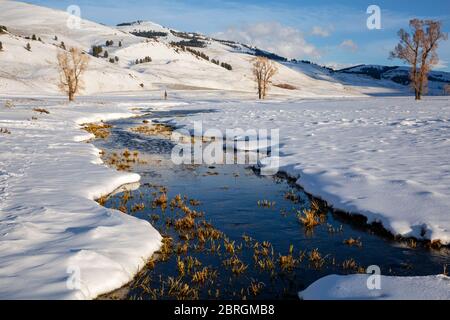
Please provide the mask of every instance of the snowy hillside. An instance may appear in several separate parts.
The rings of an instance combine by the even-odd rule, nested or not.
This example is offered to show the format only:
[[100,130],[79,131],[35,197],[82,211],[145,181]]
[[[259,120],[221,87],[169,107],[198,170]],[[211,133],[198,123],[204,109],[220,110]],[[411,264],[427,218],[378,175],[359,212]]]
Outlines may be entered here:
[[[56,53],[61,50],[61,41],[66,47],[78,46],[91,55],[93,46],[102,46],[102,52],[98,58],[90,56],[90,67],[84,78],[86,84],[83,93],[88,94],[101,92],[146,90],[160,88],[204,88],[242,91],[252,93],[256,90],[251,71],[252,49],[242,45],[236,45],[226,41],[217,41],[197,35],[171,30],[150,22],[144,22],[115,27],[109,27],[81,19],[80,29],[67,28],[68,13],[13,1],[0,1],[0,20],[7,28],[8,32],[0,35],[4,50],[0,55],[0,93],[45,93],[58,94],[57,82]],[[350,90],[341,84],[312,78],[307,75],[282,65],[278,64],[279,72],[272,82],[277,85],[290,85],[292,90],[274,87],[271,93],[305,97],[327,97],[361,96],[357,91]],[[191,42],[183,49],[179,46],[195,39],[206,47],[191,47]],[[140,31],[159,32],[159,36],[149,37],[144,34],[131,34]],[[151,58],[151,62],[138,63],[147,57]],[[108,59],[118,57],[118,61],[110,63]],[[27,43],[31,44],[31,50],[26,49]],[[104,57],[104,51],[108,51],[108,58]],[[112,41],[112,45],[106,45],[106,41]],[[39,40],[32,40],[33,34]],[[164,32],[168,36],[161,36]],[[230,68],[223,67],[223,63]]]
[[[79,124],[91,121],[108,120],[133,116],[126,106],[106,106],[101,103],[78,103],[73,108],[36,98],[17,101],[14,107],[4,108],[4,100],[0,102],[0,128],[8,128],[10,134],[0,134],[0,295],[0,299],[90,299],[121,286],[129,281],[144,263],[143,257],[148,257],[159,248],[161,238],[158,232],[147,222],[98,205],[94,200],[113,191],[124,184],[137,182],[141,178],[138,174],[120,172],[107,168],[99,158],[99,150],[92,145],[81,141],[92,138],[92,134],[80,130]],[[68,288],[67,277],[77,271],[82,274],[83,280],[79,287]],[[37,100],[50,114],[41,114],[32,110]]]
[[[308,192],[323,199],[338,209],[367,217],[367,223],[377,222],[393,234],[420,239],[439,240],[444,244],[450,244],[450,209],[449,140],[450,107],[448,98],[433,97],[417,103],[409,97],[381,98],[370,97],[362,99],[275,102],[271,101],[260,103],[237,101],[232,105],[218,101],[214,102],[215,113],[201,113],[178,121],[181,127],[192,128],[194,121],[202,121],[204,130],[211,128],[238,128],[249,129],[253,128],[280,129],[280,169],[297,179],[297,183]],[[190,108],[205,108],[202,104],[194,105]]]
[[367,284],[368,280],[370,284],[369,275],[350,275],[346,276],[330,275],[323,278],[314,283],[305,290],[299,293],[300,298],[306,300],[342,300],[346,299],[355,300],[448,300],[450,289],[450,278],[444,275],[417,277],[397,277],[381,276],[381,286],[380,290],[369,290]]
[[[157,73],[163,83],[177,83],[181,85],[186,84],[205,88],[226,89],[253,92],[255,87],[251,70],[252,60],[256,51],[244,45],[229,41],[209,38],[203,35],[178,31],[160,26],[151,22],[139,22],[120,24],[117,28],[123,31],[146,37],[148,42],[130,46],[116,52],[119,57],[123,57],[132,65],[136,58],[149,55],[152,59],[152,63],[143,66],[139,64],[131,68],[147,74]],[[288,84],[296,89],[290,90],[274,87],[272,91],[277,94],[283,94],[307,97],[322,96],[338,96],[359,95],[356,91],[352,92],[339,83],[324,82],[319,79],[314,79],[303,73],[297,72],[277,62],[279,73],[275,76],[273,81],[274,85]],[[232,70],[226,69],[221,63],[231,66]],[[183,51],[182,46],[189,48],[191,52]],[[195,52],[204,53],[204,58],[200,57]]]
[[[304,62],[291,61],[272,53],[231,41],[212,38],[199,34],[174,30],[152,22],[140,21],[125,23],[112,27],[81,19],[80,28],[70,28],[70,16],[65,12],[19,2],[0,0],[0,21],[9,31],[0,35],[4,50],[0,54],[0,93],[34,93],[59,94],[57,87],[58,80],[56,57],[63,43],[66,48],[76,46],[90,54],[90,65],[84,79],[86,84],[83,94],[124,91],[138,91],[156,89],[210,89],[229,90],[253,93],[255,89],[251,68],[254,55],[264,55],[274,60],[279,70],[273,81],[272,94],[299,97],[339,97],[371,95],[400,95],[409,94],[410,90],[407,84],[407,68],[374,66],[359,66],[337,71]],[[430,76],[430,94],[441,95],[445,84],[450,80],[449,73],[433,72]],[[93,46],[100,46],[102,51],[97,58],[91,55]],[[372,71],[384,68],[380,74]],[[30,42],[31,50],[25,49]],[[37,40],[32,40],[34,34]]]

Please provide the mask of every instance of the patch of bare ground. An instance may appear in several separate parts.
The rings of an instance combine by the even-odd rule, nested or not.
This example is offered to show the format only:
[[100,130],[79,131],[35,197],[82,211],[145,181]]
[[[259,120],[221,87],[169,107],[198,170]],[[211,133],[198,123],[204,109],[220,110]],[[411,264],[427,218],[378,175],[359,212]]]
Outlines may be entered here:
[[102,122],[98,123],[92,123],[82,124],[82,128],[88,132],[93,134],[97,139],[106,139],[110,134],[110,129],[112,125],[105,123]]

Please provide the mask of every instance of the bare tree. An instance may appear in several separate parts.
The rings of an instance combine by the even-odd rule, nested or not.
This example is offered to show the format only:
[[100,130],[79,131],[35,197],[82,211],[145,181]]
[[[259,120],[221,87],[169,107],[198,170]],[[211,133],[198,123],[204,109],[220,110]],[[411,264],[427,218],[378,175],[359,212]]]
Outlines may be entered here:
[[81,78],[88,65],[88,57],[77,48],[71,48],[67,51],[61,52],[57,55],[60,78],[59,88],[68,95],[69,101],[73,101],[75,96],[83,87],[83,83]]
[[450,84],[446,84],[444,87],[444,94],[449,95],[450,95]]
[[272,61],[265,57],[256,57],[253,61],[253,74],[255,78],[255,81],[257,85],[259,99],[264,99],[267,95],[269,88],[271,78],[276,74],[278,70]]
[[411,30],[411,34],[401,28],[399,32],[400,42],[390,54],[390,58],[397,58],[402,60],[411,65],[410,77],[412,86],[415,92],[415,99],[420,100],[423,93],[426,93],[428,81],[428,74],[432,67],[438,63],[439,59],[436,51],[440,40],[447,40],[447,35],[441,31],[441,22],[430,20],[411,19],[409,25]]

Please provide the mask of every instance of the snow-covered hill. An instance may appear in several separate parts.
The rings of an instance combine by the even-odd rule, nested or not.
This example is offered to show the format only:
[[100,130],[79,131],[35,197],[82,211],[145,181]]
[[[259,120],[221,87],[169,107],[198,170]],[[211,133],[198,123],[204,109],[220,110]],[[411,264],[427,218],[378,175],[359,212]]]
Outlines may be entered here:
[[[3,44],[3,50],[0,54],[0,92],[9,94],[20,93],[57,93],[58,74],[56,66],[56,56],[62,42],[68,47],[75,46],[88,51],[91,45],[99,43],[104,38],[117,40],[122,39],[129,41],[140,42],[138,38],[111,28],[87,21],[81,20],[81,29],[71,29],[67,27],[68,14],[64,12],[13,1],[0,1],[0,18],[1,24],[7,27],[8,32],[0,34],[0,40]],[[146,82],[146,78],[131,70],[126,70],[118,65],[114,65],[103,59],[90,58],[90,68],[84,77],[86,94],[98,92],[129,90],[140,90],[140,84]],[[34,35],[42,41],[34,41],[30,39]],[[30,42],[31,50],[26,49],[26,44]]]

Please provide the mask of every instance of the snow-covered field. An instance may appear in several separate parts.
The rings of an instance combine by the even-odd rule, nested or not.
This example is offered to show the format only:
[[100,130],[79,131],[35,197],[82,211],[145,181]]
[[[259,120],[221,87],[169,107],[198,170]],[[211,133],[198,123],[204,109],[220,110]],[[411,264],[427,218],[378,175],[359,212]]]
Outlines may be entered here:
[[202,121],[204,130],[209,128],[280,129],[280,169],[297,178],[298,184],[314,195],[322,198],[338,209],[366,216],[369,223],[377,221],[393,234],[422,239],[439,240],[445,244],[450,243],[450,163],[448,159],[450,152],[450,99],[443,97],[416,102],[411,98],[379,98],[336,100],[316,100],[249,102],[234,101],[193,103],[190,107],[199,108],[212,107],[219,112],[199,114],[179,121],[180,125],[192,126],[193,121]]
[[367,282],[372,286],[374,282],[369,275],[356,274],[346,276],[330,275],[320,279],[311,285],[305,290],[299,293],[300,298],[306,300],[347,300],[352,299],[375,300],[450,300],[450,278],[446,276],[442,275],[418,277],[397,277],[381,276],[379,284],[379,289],[369,286],[373,289],[368,289]]
[[[79,124],[93,121],[106,120],[133,116],[126,105],[109,106],[94,102],[67,105],[60,100],[47,99],[14,99],[15,107],[4,108],[5,99],[0,99],[0,128],[8,129],[10,134],[0,134],[0,299],[90,299],[119,287],[130,281],[145,261],[160,245],[160,234],[147,222],[101,206],[93,200],[112,191],[123,184],[139,181],[139,175],[131,173],[120,173],[103,165],[99,157],[99,149],[82,141],[91,138],[90,134],[80,129]],[[41,114],[31,110],[36,107],[45,107],[51,114]],[[77,279],[82,280],[78,289]]]

